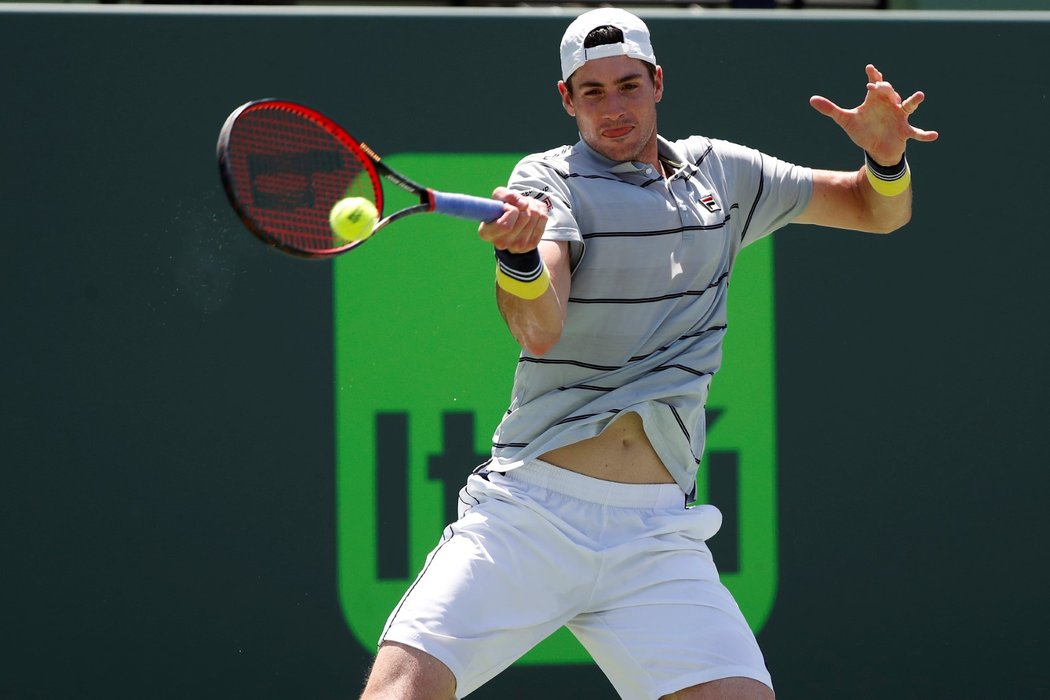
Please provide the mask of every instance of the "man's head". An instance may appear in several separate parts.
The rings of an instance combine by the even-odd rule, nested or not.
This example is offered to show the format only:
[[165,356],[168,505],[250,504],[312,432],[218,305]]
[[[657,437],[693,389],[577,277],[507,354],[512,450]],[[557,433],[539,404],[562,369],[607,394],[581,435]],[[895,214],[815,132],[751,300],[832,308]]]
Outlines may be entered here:
[[614,161],[634,160],[657,163],[656,105],[663,97],[663,71],[656,65],[648,30],[640,19],[622,10],[604,8],[584,13],[567,28],[561,44],[562,80],[558,85],[565,111],[575,118],[583,140],[596,151]]

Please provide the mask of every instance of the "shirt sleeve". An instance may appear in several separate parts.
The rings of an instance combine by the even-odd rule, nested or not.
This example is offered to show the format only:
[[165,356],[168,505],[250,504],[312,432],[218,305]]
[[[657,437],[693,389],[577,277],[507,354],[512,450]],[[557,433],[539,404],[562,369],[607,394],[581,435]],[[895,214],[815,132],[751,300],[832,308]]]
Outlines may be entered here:
[[744,217],[740,246],[744,247],[766,236],[790,222],[806,208],[812,196],[812,169],[792,164],[753,149],[724,141],[712,140],[714,151],[721,162],[726,184],[731,191],[731,200],[739,203],[740,215]]
[[543,202],[547,206],[548,220],[543,239],[582,243],[581,233],[573,212],[572,192],[566,183],[567,175],[560,172],[556,165],[541,157],[531,156],[524,159],[517,164],[508,182],[508,188]]

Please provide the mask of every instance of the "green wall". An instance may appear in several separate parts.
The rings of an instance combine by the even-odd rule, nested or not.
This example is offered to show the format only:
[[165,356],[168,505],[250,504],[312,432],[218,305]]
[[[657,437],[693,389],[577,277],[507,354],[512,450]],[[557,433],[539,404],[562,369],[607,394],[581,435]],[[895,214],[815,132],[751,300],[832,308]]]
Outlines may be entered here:
[[[256,243],[225,205],[214,162],[214,139],[228,111],[250,98],[273,95],[302,101],[329,113],[385,154],[516,154],[573,141],[576,133],[557,102],[555,46],[570,13],[564,10],[446,11],[85,7],[0,9],[0,161],[2,446],[0,698],[354,697],[373,651],[349,629],[344,581],[360,573],[340,554],[348,539],[337,528],[355,490],[337,468],[338,396],[336,336],[387,339],[367,327],[335,328],[346,288],[364,303],[435,322],[410,338],[424,358],[440,357],[470,396],[472,358],[506,346],[506,339],[465,347],[439,329],[463,307],[456,296],[490,285],[491,259],[483,246],[456,245],[471,262],[429,296],[388,292],[409,276],[417,228],[393,230],[335,266],[288,259]],[[847,105],[862,98],[865,62],[877,64],[902,92],[928,93],[915,123],[942,131],[941,141],[909,149],[916,185],[915,216],[908,228],[887,238],[789,226],[771,242],[776,362],[775,597],[758,633],[781,698],[1021,698],[1045,696],[1046,558],[1040,535],[1047,531],[1045,433],[1048,385],[1045,265],[1050,249],[1041,212],[1046,190],[1048,21],[1039,17],[945,15],[705,14],[652,11],[647,14],[667,76],[660,130],[671,137],[696,132],[740,141],[796,162],[831,168],[856,168],[860,155],[840,131],[806,104],[815,92]],[[515,666],[476,698],[604,698],[613,692],[590,665]],[[472,429],[481,446],[493,425],[481,415]],[[456,406],[435,401],[428,421]],[[506,177],[494,164],[489,179],[493,187]]]

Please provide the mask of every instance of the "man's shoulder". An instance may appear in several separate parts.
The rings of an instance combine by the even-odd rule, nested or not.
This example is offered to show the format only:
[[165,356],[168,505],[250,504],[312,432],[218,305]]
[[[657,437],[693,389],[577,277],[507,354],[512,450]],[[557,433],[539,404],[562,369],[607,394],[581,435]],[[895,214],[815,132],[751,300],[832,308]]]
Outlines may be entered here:
[[565,145],[559,146],[548,150],[531,154],[524,157],[519,163],[565,170],[569,170],[580,164],[586,154],[577,146]]
[[568,145],[562,145],[548,150],[531,154],[524,159],[529,160],[555,161],[565,159],[574,152],[575,147]]
[[559,146],[546,151],[534,153],[526,156],[520,160],[515,169],[515,173],[543,177],[547,179],[556,178],[566,181],[584,175],[584,176],[602,171],[600,164],[596,162],[593,154],[579,144]]
[[676,140],[666,139],[674,148],[685,151],[693,151],[702,148],[708,147],[711,143],[712,139],[706,136],[694,134]]
[[716,159],[733,155],[743,152],[748,152],[754,150],[746,146],[724,139],[699,135],[693,135],[673,141],[669,141],[670,145],[682,158],[695,165],[699,165],[704,160],[712,157]]

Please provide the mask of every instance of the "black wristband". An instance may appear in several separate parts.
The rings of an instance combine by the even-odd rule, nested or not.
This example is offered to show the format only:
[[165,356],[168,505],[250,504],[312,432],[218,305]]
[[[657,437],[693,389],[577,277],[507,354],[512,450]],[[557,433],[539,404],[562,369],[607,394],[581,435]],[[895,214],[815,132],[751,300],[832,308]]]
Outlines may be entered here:
[[872,170],[879,178],[885,180],[893,180],[902,176],[907,166],[906,159],[906,155],[902,154],[900,161],[896,164],[891,166],[884,166],[875,161],[866,150],[864,153],[866,166]]
[[520,281],[527,282],[537,279],[542,273],[543,267],[542,260],[537,249],[522,253],[513,253],[509,251],[495,248],[495,255],[500,269],[509,276]]

